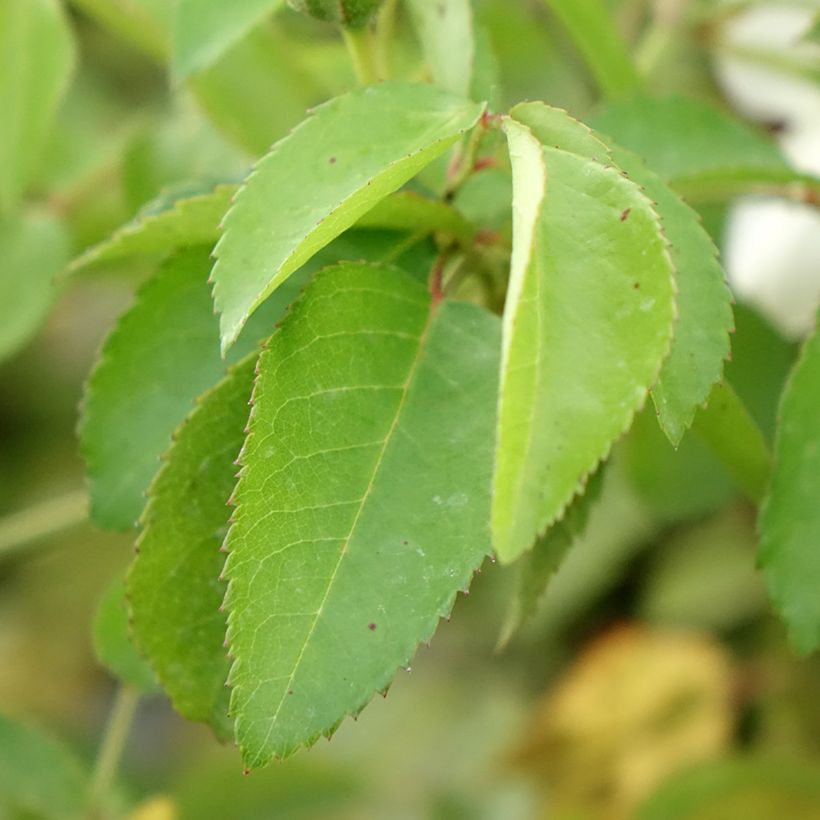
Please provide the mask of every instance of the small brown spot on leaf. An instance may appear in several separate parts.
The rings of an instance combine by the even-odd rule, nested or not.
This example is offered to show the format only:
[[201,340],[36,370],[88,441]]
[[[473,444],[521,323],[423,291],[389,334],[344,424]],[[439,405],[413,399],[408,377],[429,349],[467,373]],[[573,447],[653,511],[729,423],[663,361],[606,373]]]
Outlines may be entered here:
[[329,163],[331,164],[335,164],[336,162],[336,158],[335,156],[331,156],[329,159]]
[[377,628],[377,624],[372,622],[368,624],[368,629],[371,631],[375,631]]
[[625,221],[629,216],[631,212],[631,208],[627,208],[621,213],[620,217],[620,221]]
[[640,282],[637,281],[633,283],[633,289],[638,290],[640,289]]

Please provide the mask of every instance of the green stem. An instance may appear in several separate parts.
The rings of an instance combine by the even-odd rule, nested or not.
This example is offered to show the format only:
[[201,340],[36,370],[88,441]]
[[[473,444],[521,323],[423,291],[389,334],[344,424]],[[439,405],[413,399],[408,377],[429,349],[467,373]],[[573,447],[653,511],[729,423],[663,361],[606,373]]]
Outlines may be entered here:
[[741,400],[726,381],[715,385],[708,400],[707,406],[696,414],[692,429],[710,448],[718,457],[739,486],[751,501],[757,504],[761,502],[767,489],[772,463],[772,456],[764,436]]
[[373,32],[368,26],[358,29],[342,28],[342,35],[352,62],[357,79],[361,85],[370,85],[380,81],[374,44]]
[[474,171],[476,158],[481,141],[487,129],[483,122],[479,122],[473,129],[463,146],[456,155],[448,173],[448,177],[443,194],[444,201],[449,201],[461,185]]
[[380,79],[387,80],[391,77],[390,51],[395,32],[396,20],[397,0],[386,0],[377,17],[374,39],[374,49],[377,72]]
[[110,714],[97,759],[89,792],[89,820],[96,820],[105,817],[105,802],[112,788],[140,696],[137,689],[126,684],[120,684]]
[[0,555],[12,552],[31,543],[53,535],[82,523],[87,519],[87,495],[85,490],[72,492],[11,514],[0,520]]

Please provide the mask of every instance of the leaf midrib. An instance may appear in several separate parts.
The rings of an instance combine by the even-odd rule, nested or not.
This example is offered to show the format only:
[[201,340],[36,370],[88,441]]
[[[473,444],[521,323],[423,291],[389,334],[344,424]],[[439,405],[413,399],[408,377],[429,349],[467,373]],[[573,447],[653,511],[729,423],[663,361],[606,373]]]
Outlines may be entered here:
[[285,686],[276,709],[271,719],[269,728],[262,746],[267,746],[269,742],[288,692],[292,685],[322,613],[358,525],[363,511],[370,497],[389,445],[395,433],[407,401],[411,386],[424,352],[438,304],[430,301],[426,323],[419,337],[417,352],[411,364],[406,378],[401,387],[402,394],[373,469],[370,481],[363,495],[328,583],[326,591],[320,603]]

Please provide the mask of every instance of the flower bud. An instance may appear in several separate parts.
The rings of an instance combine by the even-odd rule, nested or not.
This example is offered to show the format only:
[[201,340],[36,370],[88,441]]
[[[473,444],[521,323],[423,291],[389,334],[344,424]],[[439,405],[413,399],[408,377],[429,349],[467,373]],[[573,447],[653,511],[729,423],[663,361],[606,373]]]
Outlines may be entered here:
[[298,11],[306,13],[321,20],[336,23],[346,28],[359,28],[365,26],[370,20],[384,0],[288,0],[289,4]]

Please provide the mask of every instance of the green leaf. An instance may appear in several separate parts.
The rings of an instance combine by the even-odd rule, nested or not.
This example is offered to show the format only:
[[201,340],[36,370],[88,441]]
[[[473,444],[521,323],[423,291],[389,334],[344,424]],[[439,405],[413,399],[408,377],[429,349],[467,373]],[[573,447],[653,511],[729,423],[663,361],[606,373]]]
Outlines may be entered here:
[[678,446],[692,422],[698,408],[706,402],[714,385],[721,381],[724,363],[730,355],[730,334],[733,330],[732,297],[719,261],[717,249],[694,211],[635,155],[616,147],[612,153],[619,166],[635,182],[641,186],[654,203],[670,246],[670,252],[676,271],[679,315],[669,356],[664,363],[657,383],[651,391],[657,414],[658,422],[674,446]]
[[206,68],[212,64],[247,32],[281,5],[281,0],[231,0],[230,4],[222,0],[179,0],[173,27],[172,70],[175,76],[182,78]]
[[820,186],[819,182],[795,171],[789,166],[773,142],[762,133],[705,103],[677,96],[657,99],[639,97],[613,105],[591,118],[592,125],[644,159],[651,169],[687,198],[713,197],[715,191],[724,193],[726,199],[741,190],[754,190],[754,186],[796,182]]
[[427,198],[411,191],[401,191],[386,198],[358,220],[355,227],[385,230],[408,231],[412,233],[425,235],[437,232],[450,233],[462,239],[470,239],[475,232],[469,222],[456,210],[444,202]]
[[[124,314],[104,344],[86,388],[80,423],[80,445],[87,464],[92,518],[100,527],[125,530],[133,527],[143,507],[145,490],[159,466],[159,458],[169,445],[171,434],[190,411],[197,396],[217,382],[226,368],[219,354],[218,332],[206,281],[209,259],[207,248],[187,249],[168,259],[155,277],[142,286],[131,309]],[[270,332],[276,319],[294,294],[292,288],[286,288],[260,317],[261,328],[253,328],[235,351],[232,360],[253,347],[257,339]]]
[[85,815],[84,807],[87,776],[78,760],[61,744],[36,730],[23,726],[0,714],[0,814],[4,817],[33,817],[57,820],[76,820]]
[[550,581],[573,544],[585,531],[591,510],[599,498],[603,484],[604,465],[589,479],[583,491],[573,499],[561,520],[554,523],[536,542],[532,550],[521,559],[516,590],[505,620],[499,640],[499,648],[503,648],[518,629],[535,614],[539,601],[544,594]]
[[602,0],[546,0],[548,6],[569,32],[571,38],[582,55],[605,97],[615,99],[630,94],[640,87],[641,81],[635,66],[612,18]]
[[24,193],[36,169],[58,103],[67,86],[74,62],[73,40],[60,4],[55,0],[4,0],[0,6],[0,110],[4,119],[0,134],[0,212],[12,210]]
[[71,262],[68,268],[69,273],[92,269],[102,264],[135,256],[163,256],[176,249],[200,245],[214,244],[218,237],[218,225],[228,208],[238,186],[223,184],[212,190],[193,196],[183,194],[170,199],[164,195],[145,206],[135,218],[114,232],[111,237],[90,248]]
[[54,295],[53,278],[63,267],[68,255],[68,239],[64,226],[54,218],[44,213],[31,213],[0,220],[0,258],[2,262],[0,269],[0,361],[18,351],[36,332],[49,311]]
[[226,503],[235,485],[235,461],[243,442],[256,359],[253,354],[234,367],[219,384],[199,399],[197,406],[175,434],[163,466],[149,489],[147,506],[141,522],[143,529],[137,545],[137,555],[127,580],[134,640],[151,663],[176,709],[186,718],[210,723],[218,736],[228,738],[233,732],[228,716],[229,691],[226,687],[228,660],[224,646],[226,623],[220,609],[225,590],[219,578],[225,560],[220,550],[228,526],[229,510]]
[[122,578],[116,578],[106,590],[98,606],[93,627],[93,640],[95,653],[100,663],[104,666],[116,677],[143,692],[150,692],[157,689],[156,681],[149,666],[133,645],[129,633],[129,620],[125,597],[125,586]]
[[358,713],[375,693],[388,687],[397,667],[408,665],[419,642],[428,640],[490,548],[488,527],[499,335],[497,319],[474,305],[446,301],[432,304],[424,286],[397,269],[348,263],[323,271],[292,309],[260,360],[248,437],[240,459],[243,467],[234,497],[237,507],[227,541],[229,643],[235,660],[230,678],[237,737],[247,766],[258,767],[332,732],[346,715]]
[[817,547],[820,534],[820,443],[820,335],[816,330],[806,343],[786,386],[781,401],[771,484],[760,514],[759,527],[761,538],[759,561],[764,571],[771,599],[787,623],[792,642],[800,653],[812,652],[820,646],[820,557]]
[[537,536],[556,520],[641,407],[669,350],[675,314],[673,269],[657,215],[640,189],[617,171],[586,157],[542,145],[526,127],[509,118],[505,123],[513,167],[514,213],[513,257],[504,318],[504,339],[492,519],[494,545],[500,561],[509,562],[531,547]]
[[426,61],[431,71],[433,82],[441,88],[463,97],[470,96],[475,54],[473,17],[470,0],[450,0],[446,3],[434,2],[427,0],[409,0],[408,4],[411,16],[419,37]]
[[671,349],[652,394],[658,413],[658,421],[674,446],[678,446],[696,411],[707,399],[713,385],[720,381],[724,362],[730,351],[729,334],[733,328],[731,297],[713,242],[702,226],[699,217],[655,174],[647,168],[637,156],[618,146],[607,146],[587,128],[563,112],[540,103],[525,103],[512,109],[511,116],[528,126],[542,143],[586,156],[605,164],[615,162],[652,200],[670,244],[669,250],[676,272],[679,316]]
[[216,248],[217,261],[212,273],[215,301],[219,312],[223,351],[232,344],[248,317],[294,270],[450,146],[467,129],[475,124],[484,107],[466,102],[429,86],[386,83],[358,90],[331,100],[275,145],[244,184],[225,220],[225,231]]

